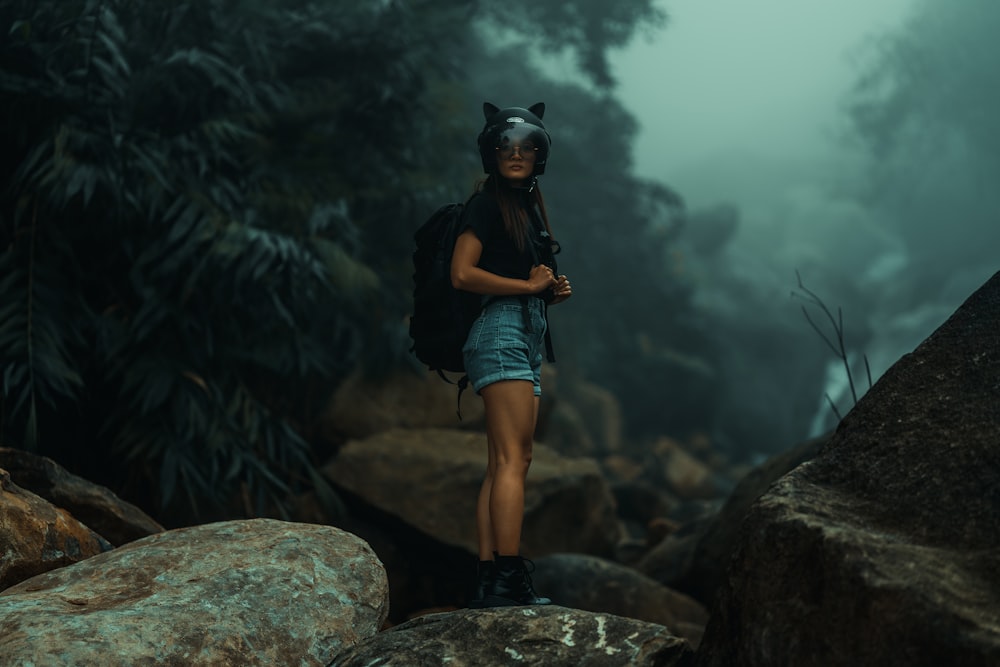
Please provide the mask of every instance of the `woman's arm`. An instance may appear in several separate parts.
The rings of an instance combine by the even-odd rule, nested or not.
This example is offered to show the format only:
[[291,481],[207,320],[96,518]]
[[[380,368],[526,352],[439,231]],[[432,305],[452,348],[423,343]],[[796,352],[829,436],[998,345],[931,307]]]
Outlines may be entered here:
[[527,280],[502,277],[477,267],[483,248],[482,243],[471,229],[466,229],[457,239],[452,259],[451,270],[451,282],[454,287],[471,293],[502,296],[536,294],[556,285],[556,279],[550,268],[544,265],[533,266]]

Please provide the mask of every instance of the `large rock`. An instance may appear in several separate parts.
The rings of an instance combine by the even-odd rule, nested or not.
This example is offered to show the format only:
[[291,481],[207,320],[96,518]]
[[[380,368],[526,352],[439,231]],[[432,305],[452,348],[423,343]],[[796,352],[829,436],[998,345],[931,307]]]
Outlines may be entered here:
[[51,570],[73,564],[114,548],[108,542],[60,508],[13,483],[7,471],[0,468],[0,570],[0,591],[34,576]]
[[263,665],[327,665],[336,654],[377,632],[386,617],[387,583],[383,568],[366,543],[350,534],[335,528],[262,519],[219,523],[174,530],[147,537],[69,567],[40,575],[0,593],[0,665],[130,666],[143,664],[244,666]]
[[829,439],[829,434],[804,442],[767,460],[747,473],[726,500],[719,512],[691,523],[652,547],[635,565],[638,570],[669,587],[689,594],[708,605],[722,581],[736,545],[741,524],[752,503],[763,494],[775,481],[804,462],[810,460]]
[[1000,664],[1000,356],[1000,274],[996,275],[912,353],[900,358],[846,417],[818,456],[780,479],[750,510],[699,652],[699,666],[787,665],[976,666]]
[[519,664],[528,665],[596,667],[632,666],[639,667],[683,667],[690,663],[691,649],[686,641],[672,635],[662,626],[616,616],[550,606],[479,610],[467,610],[425,615],[385,631],[337,656],[330,667],[366,667],[372,665],[404,667],[476,667]]
[[[442,380],[436,373],[399,371],[384,378],[369,378],[358,370],[345,380],[330,399],[328,407],[320,419],[319,429],[325,438],[333,443],[352,438],[364,438],[392,428],[471,427],[482,422],[484,411],[482,400],[470,389],[462,392],[460,407],[457,387]],[[452,374],[452,380],[458,380],[460,375]],[[457,413],[461,407],[461,421]]]
[[32,492],[65,510],[114,545],[119,546],[133,540],[163,531],[162,526],[135,506],[121,499],[108,489],[70,473],[50,459],[17,449],[0,447],[0,467],[7,470],[17,485]]
[[667,437],[660,437],[653,446],[651,460],[646,464],[658,468],[658,478],[665,482],[669,491],[681,499],[692,500],[707,500],[719,498],[724,492],[716,473],[711,467],[685,450],[679,442]]
[[550,597],[555,604],[571,608],[617,615],[663,625],[675,636],[686,638],[694,647],[698,645],[708,618],[707,609],[690,597],[670,589],[629,567],[601,558],[579,554],[554,554],[535,560],[536,569],[532,576],[535,587],[539,594]]
[[[334,483],[382,511],[399,518],[440,542],[477,553],[475,506],[486,465],[486,439],[485,434],[444,429],[410,430],[399,429],[383,432],[367,439],[349,442],[323,471]],[[622,535],[615,513],[613,497],[595,461],[584,458],[564,458],[542,444],[535,444],[525,495],[525,516],[522,539],[524,553],[535,556],[556,552],[575,552],[609,556]]]
[[596,455],[598,448],[580,412],[571,404],[565,401],[553,401],[548,416],[543,433],[536,432],[536,437],[557,452],[564,455],[575,457]]
[[536,433],[538,439],[559,452],[569,456],[586,456],[601,457],[623,450],[623,423],[620,404],[615,396],[608,390],[574,375],[562,375],[548,364],[542,368],[550,371],[542,376],[543,396],[555,396],[555,401],[546,428]]

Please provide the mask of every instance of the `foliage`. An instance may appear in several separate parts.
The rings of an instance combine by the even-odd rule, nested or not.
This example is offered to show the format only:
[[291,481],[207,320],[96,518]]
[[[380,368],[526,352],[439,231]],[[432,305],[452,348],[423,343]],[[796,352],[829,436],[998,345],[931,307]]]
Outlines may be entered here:
[[167,506],[181,488],[192,506],[221,507],[244,490],[252,512],[261,512],[290,490],[316,481],[304,435],[332,384],[346,372],[363,347],[391,347],[367,304],[388,292],[364,246],[371,226],[393,212],[365,218],[371,201],[390,202],[416,157],[399,149],[421,144],[422,136],[395,120],[413,105],[433,57],[420,31],[417,7],[389,4],[205,0],[171,3],[107,0],[0,2],[0,93],[4,117],[3,193],[0,204],[0,353],[3,364],[3,439],[79,462],[125,460],[139,484],[152,482],[160,506]]
[[644,29],[651,32],[665,24],[666,16],[653,0],[635,0],[611,3],[600,0],[576,0],[572,2],[534,2],[482,3],[478,15],[486,25],[481,29],[488,44],[494,38],[499,44],[507,41],[514,42],[517,47],[508,51],[508,57],[524,60],[523,48],[529,47],[538,52],[541,57],[549,57],[568,51],[582,70],[599,88],[610,89],[615,83],[608,60],[608,51],[626,45],[638,30]]
[[1000,6],[975,0],[957,0],[949,4],[923,0],[917,3],[910,20],[899,29],[883,36],[871,45],[868,66],[856,83],[851,109],[856,128],[880,155],[899,149],[921,138],[933,149],[939,149],[945,128],[962,135],[970,145],[979,146],[995,160],[1000,160],[1000,131],[995,122],[996,112],[1000,107],[1000,97],[989,83],[993,80],[997,58],[994,37],[1000,24]]

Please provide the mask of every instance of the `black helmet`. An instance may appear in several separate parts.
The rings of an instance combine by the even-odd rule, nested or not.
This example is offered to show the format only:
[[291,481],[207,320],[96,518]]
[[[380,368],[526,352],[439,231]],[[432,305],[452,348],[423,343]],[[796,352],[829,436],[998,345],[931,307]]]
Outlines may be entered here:
[[486,120],[485,125],[478,138],[478,144],[484,171],[490,174],[497,173],[496,149],[509,141],[530,139],[537,149],[532,175],[536,176],[544,173],[550,146],[551,140],[541,120],[545,111],[545,103],[536,103],[528,108],[512,107],[501,109],[488,102],[484,102],[483,110]]

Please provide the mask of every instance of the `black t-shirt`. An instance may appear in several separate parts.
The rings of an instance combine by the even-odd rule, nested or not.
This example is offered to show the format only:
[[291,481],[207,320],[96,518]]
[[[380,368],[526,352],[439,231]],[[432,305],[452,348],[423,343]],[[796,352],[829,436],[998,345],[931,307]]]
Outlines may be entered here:
[[482,269],[500,276],[527,280],[534,262],[527,246],[520,252],[506,230],[498,203],[491,192],[479,192],[468,201],[464,210],[461,232],[470,227],[484,247],[478,265]]
[[[484,247],[478,265],[482,269],[504,277],[527,280],[536,261],[529,247],[525,244],[523,250],[519,250],[505,228],[501,212],[495,196],[487,191],[481,191],[469,200],[464,210],[460,231],[471,228]],[[542,240],[538,238],[540,230],[533,224],[529,223],[530,237],[535,241],[537,257],[544,257]]]

